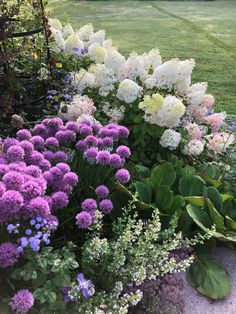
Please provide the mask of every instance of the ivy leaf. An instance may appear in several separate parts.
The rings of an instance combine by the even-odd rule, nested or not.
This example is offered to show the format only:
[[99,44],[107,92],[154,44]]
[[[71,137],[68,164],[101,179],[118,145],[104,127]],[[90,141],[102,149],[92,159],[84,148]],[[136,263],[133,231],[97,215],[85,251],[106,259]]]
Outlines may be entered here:
[[187,272],[187,279],[190,284],[198,291],[202,294],[206,296],[215,300],[224,298],[228,294],[230,290],[230,280],[228,275],[225,270],[213,257],[205,255],[200,255],[196,257],[194,262],[190,267]]

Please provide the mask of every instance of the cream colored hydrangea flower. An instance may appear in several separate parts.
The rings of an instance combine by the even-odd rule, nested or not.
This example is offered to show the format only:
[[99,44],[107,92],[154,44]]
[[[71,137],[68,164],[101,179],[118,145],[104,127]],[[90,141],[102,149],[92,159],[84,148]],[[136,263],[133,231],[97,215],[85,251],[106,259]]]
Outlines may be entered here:
[[131,103],[135,101],[137,98],[141,96],[142,92],[142,87],[141,87],[135,82],[129,79],[124,79],[119,85],[116,96],[118,99],[127,103]]
[[73,48],[76,47],[80,49],[83,49],[84,47],[84,45],[82,41],[80,40],[78,35],[77,34],[73,34],[69,36],[68,36],[67,40],[65,42],[65,49],[66,53],[70,54],[74,54]]

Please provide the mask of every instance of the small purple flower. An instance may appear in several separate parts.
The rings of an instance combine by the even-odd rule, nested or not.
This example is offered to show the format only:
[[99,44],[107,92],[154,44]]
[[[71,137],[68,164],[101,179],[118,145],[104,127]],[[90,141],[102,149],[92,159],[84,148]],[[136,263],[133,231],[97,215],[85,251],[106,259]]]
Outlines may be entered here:
[[46,98],[47,101],[49,101],[53,100],[53,96],[52,95],[48,95]]
[[18,314],[24,314],[26,313],[33,307],[34,303],[34,299],[33,295],[30,291],[26,289],[21,289],[23,290],[19,290],[12,298],[10,303],[8,304],[11,306],[12,310],[16,312]]
[[125,159],[130,157],[131,153],[129,147],[125,146],[126,145],[122,145],[120,146],[116,149],[116,153],[119,155],[120,155],[121,158]]
[[130,175],[128,170],[123,168],[121,169],[120,169],[116,172],[115,176],[117,180],[123,184],[128,183],[130,179]]
[[109,194],[109,190],[105,185],[101,185],[97,187],[95,191],[97,196],[101,198],[106,198]]
[[24,140],[29,140],[32,136],[30,132],[31,131],[29,131],[25,129],[21,129],[23,130],[19,130],[17,133],[17,139],[21,141]]
[[30,237],[29,239],[29,243],[32,250],[36,252],[39,251],[40,247],[40,240],[38,238],[34,237]]
[[75,132],[74,132],[70,130],[67,130],[63,131],[58,131],[55,135],[56,139],[58,140],[61,145],[65,145],[66,146],[73,140],[75,140],[76,136]]
[[98,164],[106,165],[109,165],[110,161],[110,153],[107,151],[100,151],[97,153],[96,160]]
[[115,167],[113,168],[118,168],[122,166],[122,162],[121,157],[117,154],[111,154],[110,157],[110,166]]
[[82,205],[81,205],[83,210],[85,211],[92,212],[96,211],[97,207],[97,204],[96,200],[95,200],[91,198],[89,198],[85,199],[82,203]]
[[32,230],[30,229],[26,229],[25,232],[25,234],[29,236],[30,235],[32,234]]
[[73,100],[72,99],[71,95],[67,94],[64,94],[63,96],[64,100],[69,101]]
[[105,199],[99,202],[99,208],[101,209],[104,214],[109,214],[112,210],[113,209],[113,205],[112,201],[108,199]]
[[28,244],[28,239],[25,237],[23,237],[19,240],[21,241],[21,245],[23,248],[27,246]]
[[18,145],[14,145],[8,148],[6,158],[7,156],[8,161],[12,162],[21,161],[24,159],[25,153],[23,149],[23,148]]
[[14,244],[10,242],[5,242],[0,245],[0,268],[5,268],[11,266],[12,266],[18,261],[19,255],[18,251],[17,250],[17,246]]
[[77,280],[78,284],[77,287],[82,293],[85,298],[88,298],[92,296],[95,292],[94,286],[91,280],[86,280],[82,272],[77,275]]
[[87,211],[83,211],[79,213],[76,216],[76,223],[80,229],[88,229],[88,228],[92,223],[93,222],[92,217]]
[[92,148],[88,148],[84,153],[84,156],[87,160],[91,162],[95,161],[97,156],[98,152],[97,148],[93,147],[90,147]]

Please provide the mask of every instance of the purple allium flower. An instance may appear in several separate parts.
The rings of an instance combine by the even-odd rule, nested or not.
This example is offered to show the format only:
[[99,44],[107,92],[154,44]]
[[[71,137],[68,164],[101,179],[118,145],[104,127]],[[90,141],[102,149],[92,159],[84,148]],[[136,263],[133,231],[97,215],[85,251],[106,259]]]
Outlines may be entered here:
[[42,170],[43,171],[47,171],[51,168],[51,164],[48,160],[44,159],[45,160],[41,161],[39,165]]
[[43,192],[42,187],[35,181],[31,180],[29,181],[24,183],[21,188],[20,190],[22,194],[26,200],[30,200],[30,199],[38,197],[43,195]]
[[29,140],[32,136],[30,132],[31,131],[29,131],[26,129],[21,129],[23,130],[19,130],[17,133],[17,139],[21,141],[24,140]]
[[106,165],[109,165],[110,159],[110,153],[107,151],[100,151],[97,153],[96,160],[98,164]]
[[109,190],[105,185],[101,185],[97,187],[95,191],[97,196],[101,198],[106,198],[109,194]]
[[12,162],[21,161],[24,159],[25,152],[24,152],[23,148],[18,145],[14,145],[10,147],[9,147],[7,151],[7,156],[6,154],[8,161]]
[[29,158],[29,162],[33,165],[39,165],[44,159],[43,153],[42,155],[40,152],[39,152],[35,150],[31,153],[31,154]]
[[117,168],[121,167],[122,163],[121,157],[117,154],[111,154],[110,157],[110,166],[115,167],[113,168]]
[[56,139],[58,140],[61,145],[65,145],[66,146],[73,140],[75,140],[76,136],[75,132],[74,132],[70,130],[67,130],[63,131],[58,131],[55,135]]
[[86,145],[84,140],[79,140],[76,145],[76,149],[80,151],[84,151],[86,149]]
[[14,145],[18,145],[19,143],[19,141],[17,139],[13,138],[8,138],[4,140],[3,145],[3,152],[6,153],[9,148]]
[[68,197],[66,193],[61,191],[59,191],[52,194],[52,202],[53,200],[52,206],[53,210],[61,209],[67,206],[69,201]]
[[45,227],[46,227],[48,231],[52,231],[56,230],[59,224],[57,217],[52,215],[48,215],[46,219],[42,220],[45,221]]
[[35,135],[38,135],[44,138],[48,137],[47,136],[47,129],[45,125],[41,124],[37,124],[34,128],[33,130]]
[[76,132],[74,133],[79,133],[79,127],[77,123],[73,121],[70,121],[66,123],[66,127],[68,131],[69,130]]
[[84,140],[85,144],[88,146],[96,146],[97,144],[97,140],[95,136],[91,135],[87,136]]
[[50,151],[51,150],[47,150],[42,153],[44,157],[45,158],[50,161],[53,161],[54,159],[54,152]]
[[84,157],[89,161],[95,161],[97,156],[98,152],[97,148],[93,147],[89,148],[84,152]]
[[57,162],[63,162],[67,161],[68,157],[66,153],[63,151],[59,151],[55,153],[54,156],[54,160]]
[[54,137],[51,137],[47,138],[45,142],[45,146],[49,148],[52,147],[59,147],[59,143],[57,139]]
[[83,135],[87,136],[92,134],[92,128],[90,126],[86,125],[79,125],[81,126],[80,129],[80,134]]
[[91,297],[93,295],[95,291],[94,286],[91,280],[86,280],[83,274],[81,273],[80,272],[77,276],[77,280],[78,284],[77,288],[81,291],[84,297],[87,298]]
[[56,130],[60,129],[58,128],[62,126],[63,126],[63,122],[61,118],[57,117],[53,117],[55,118],[49,119],[48,124],[47,124],[49,128]]
[[10,242],[5,242],[0,245],[0,268],[5,268],[11,266],[13,266],[17,261],[19,257],[19,254],[17,250],[17,246],[14,244]]
[[79,213],[76,216],[76,224],[77,224],[79,228],[83,229],[87,229],[92,223],[93,222],[92,217],[87,211],[83,211]]
[[92,212],[96,211],[97,207],[97,203],[96,200],[95,200],[91,198],[88,198],[83,201],[81,206],[84,211]]
[[4,194],[6,190],[5,186],[1,181],[0,183],[0,197]]
[[36,150],[42,150],[44,149],[44,145],[45,143],[44,138],[38,135],[34,136],[30,139],[30,140]]
[[19,190],[23,184],[24,182],[24,177],[18,172],[14,171],[10,171],[3,176],[2,180],[8,190]]
[[51,168],[50,172],[54,179],[57,180],[62,180],[62,179],[64,175],[63,169],[62,171],[59,167],[55,166]]
[[111,212],[113,208],[113,204],[111,200],[107,199],[105,199],[99,202],[99,207],[105,215],[106,214],[107,214]]
[[3,195],[1,199],[1,206],[0,206],[3,211],[7,213],[7,215],[14,215],[19,212],[22,206],[24,201],[22,195],[17,191],[11,190],[7,190]]
[[0,177],[4,176],[6,172],[7,173],[9,171],[9,167],[8,166],[4,164],[0,164]]
[[30,155],[34,149],[34,147],[32,143],[30,141],[24,140],[25,141],[21,141],[19,145],[23,148],[26,155]]
[[75,172],[70,172],[66,174],[65,174],[63,178],[63,183],[71,185],[76,185],[78,181],[78,177],[77,174],[73,173]]
[[117,129],[117,124],[113,123],[110,123],[106,125],[106,128],[109,129]]
[[126,159],[124,158],[129,158],[131,154],[129,147],[125,146],[126,145],[122,145],[120,146],[116,149],[116,153],[119,155],[120,155],[121,158]]
[[92,125],[92,129],[94,134],[98,134],[100,129],[101,129],[101,125],[97,123],[95,123]]
[[105,136],[112,137],[114,141],[118,140],[119,138],[118,131],[117,130],[112,128],[113,129],[107,129],[106,133],[107,135]]
[[28,206],[27,207],[27,214],[31,217],[35,217],[33,216],[39,215],[43,217],[45,217],[50,214],[50,208],[47,201],[44,198],[40,197],[36,197],[30,201]]
[[123,168],[121,169],[120,169],[116,172],[115,176],[117,180],[121,182],[123,184],[127,183],[127,181],[128,183],[130,179],[130,175],[128,170]]
[[57,165],[57,169],[58,167],[62,172],[64,174],[68,173],[70,171],[70,167],[65,163],[58,163]]
[[113,138],[109,137],[104,137],[102,141],[102,147],[107,148],[113,147]]
[[123,126],[118,126],[118,133],[119,137],[123,138],[127,138],[129,135],[129,129]]
[[42,175],[42,171],[39,167],[34,165],[32,165],[28,166],[25,170],[25,174],[30,175],[36,178],[40,177]]

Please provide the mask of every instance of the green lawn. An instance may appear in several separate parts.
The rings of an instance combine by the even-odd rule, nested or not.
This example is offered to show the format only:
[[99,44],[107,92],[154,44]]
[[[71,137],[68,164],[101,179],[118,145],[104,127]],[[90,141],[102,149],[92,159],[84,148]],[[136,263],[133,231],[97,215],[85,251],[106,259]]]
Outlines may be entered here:
[[194,58],[197,63],[193,76],[193,81],[209,81],[209,91],[215,95],[218,110],[226,110],[231,113],[236,113],[236,1],[173,2],[167,1],[103,1],[49,0],[49,7],[52,11],[52,15],[66,22],[70,22],[73,26],[78,28],[84,24],[90,22],[98,29],[105,29],[108,38],[112,38],[114,43],[122,53],[127,54],[132,51],[144,52],[154,47],[158,47],[164,60],[174,57],[185,58]]

